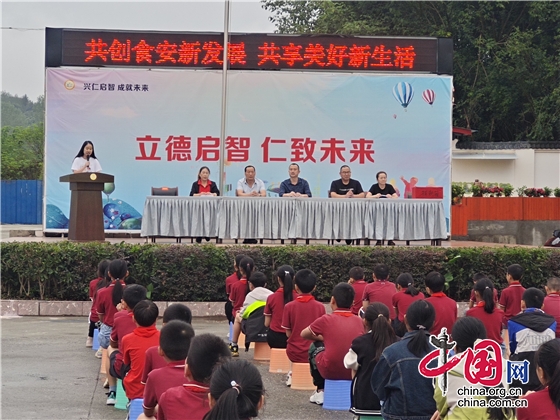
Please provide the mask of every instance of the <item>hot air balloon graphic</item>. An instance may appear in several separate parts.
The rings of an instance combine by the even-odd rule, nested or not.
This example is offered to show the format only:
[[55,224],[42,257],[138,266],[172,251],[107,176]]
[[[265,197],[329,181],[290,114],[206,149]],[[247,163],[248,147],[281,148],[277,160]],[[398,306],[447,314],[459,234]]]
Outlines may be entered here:
[[435,100],[435,96],[436,96],[434,91],[430,89],[428,89],[423,92],[422,97],[424,101],[431,105],[433,104]]
[[409,83],[405,82],[400,82],[395,85],[393,89],[393,94],[395,98],[402,106],[406,112],[407,107],[412,100],[414,95],[414,91],[412,87]]

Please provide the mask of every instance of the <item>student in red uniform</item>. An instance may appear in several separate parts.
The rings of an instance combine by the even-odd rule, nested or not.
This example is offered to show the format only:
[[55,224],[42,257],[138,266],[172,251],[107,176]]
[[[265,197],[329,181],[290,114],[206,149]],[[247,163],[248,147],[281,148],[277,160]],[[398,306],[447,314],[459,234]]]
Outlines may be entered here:
[[232,315],[235,320],[236,313],[242,308],[246,295],[250,292],[249,287],[248,280],[250,276],[254,270],[254,263],[253,259],[249,257],[246,257],[241,260],[239,267],[241,277],[238,282],[232,284],[230,290],[229,299],[232,303],[233,307],[232,311]]
[[545,313],[554,316],[557,323],[556,330],[556,338],[560,338],[560,278],[553,277],[549,279],[545,288],[547,295],[544,300],[544,305],[542,309]]
[[[475,293],[474,285],[470,295],[469,302],[469,309],[474,307],[477,302],[475,294]],[[481,272],[479,272],[474,274],[472,278],[474,284],[475,286],[477,281],[484,278],[487,279],[488,277],[485,273]],[[494,288],[494,299],[496,303],[497,306],[498,303],[498,292],[496,288]]]
[[110,262],[108,272],[111,279],[111,284],[107,287],[98,291],[96,302],[96,308],[101,324],[99,332],[99,344],[101,349],[108,349],[110,342],[110,336],[113,325],[114,316],[117,311],[117,305],[121,302],[123,290],[125,285],[124,280],[128,275],[127,264],[123,259],[117,259]]
[[397,291],[394,283],[389,281],[389,268],[384,264],[378,264],[374,267],[373,274],[373,282],[366,285],[364,290],[362,299],[363,301],[363,309],[366,310],[368,305],[376,301],[384,304],[389,308],[391,320],[396,319],[396,314],[392,302],[392,297]]
[[107,400],[107,405],[114,405],[116,402],[116,378],[123,380],[123,370],[122,341],[123,337],[133,332],[136,327],[133,317],[133,310],[137,303],[146,299],[147,291],[145,287],[137,284],[133,284],[125,286],[121,303],[123,309],[115,314],[113,326],[110,338],[110,345],[108,349],[108,354],[106,372],[108,372],[107,379],[109,387],[109,392]]
[[514,316],[521,312],[521,302],[523,294],[526,289],[522,286],[520,282],[524,272],[524,268],[517,264],[508,265],[506,277],[508,283],[508,287],[502,290],[499,302],[500,307],[504,312],[504,317],[503,324],[507,329],[507,322]]
[[494,287],[492,283],[489,279],[484,278],[478,280],[475,284],[474,289],[477,303],[475,307],[467,310],[466,315],[477,318],[484,324],[487,334],[487,338],[495,341],[502,346],[502,349],[505,355],[505,345],[501,334],[503,325],[502,323],[503,315],[503,311],[497,307],[494,298]]
[[[193,338],[190,347],[185,364],[184,381],[182,386],[170,388],[160,396],[157,416],[158,420],[201,420],[210,410],[208,394],[211,393],[209,386],[214,369],[218,370],[220,365],[230,360],[230,350],[222,339],[212,334],[202,334]],[[234,378],[230,377],[230,383]],[[233,417],[221,417],[225,419]]]
[[404,316],[410,304],[417,300],[421,300],[425,298],[424,294],[414,287],[414,279],[410,273],[402,273],[397,277],[396,284],[397,293],[392,296],[392,305],[395,309],[396,317],[393,321],[392,326],[397,336],[402,337],[407,332],[404,320]]
[[544,343],[540,346],[535,355],[536,369],[538,377],[544,389],[535,392],[529,393],[522,397],[527,400],[528,407],[524,408],[517,408],[516,412],[517,416],[517,420],[549,420],[560,419],[560,340],[555,339]]
[[169,322],[162,327],[160,334],[159,354],[166,360],[167,366],[151,371],[145,384],[143,399],[143,406],[144,414],[147,418],[154,416],[158,402],[164,392],[173,387],[181,387],[185,381],[185,360],[189,351],[191,343],[195,334],[191,325],[179,320],[175,320]]
[[264,325],[269,328],[267,335],[267,342],[271,348],[278,348],[285,349],[287,346],[287,338],[285,330],[282,327],[282,320],[285,305],[294,300],[297,296],[294,286],[294,271],[292,267],[288,265],[283,265],[277,270],[276,275],[278,283],[280,287],[271,295],[267,299],[264,311]]
[[229,297],[231,292],[231,288],[233,284],[234,284],[242,278],[239,268],[242,259],[246,257],[244,254],[239,254],[235,256],[233,264],[234,273],[227,277],[225,281],[225,289],[227,297],[227,300],[225,304],[225,313],[229,323],[234,323],[234,318],[232,313],[233,309],[233,305]]
[[344,367],[343,360],[354,339],[363,334],[364,330],[361,318],[354,316],[350,310],[354,297],[354,289],[348,283],[339,283],[334,287],[330,303],[333,313],[324,315],[317,319],[300,333],[303,338],[314,341],[309,350],[309,359],[311,374],[313,378],[313,382],[317,389],[310,398],[310,402],[320,405],[323,405],[325,379],[334,380],[352,380],[351,372]]
[[110,262],[109,260],[102,260],[98,265],[97,273],[98,277],[90,281],[89,288],[89,297],[92,302],[92,305],[89,316],[89,328],[88,335],[86,341],[86,347],[92,347],[93,345],[94,330],[97,328],[96,324],[99,320],[99,317],[95,308],[95,299],[97,290],[109,284],[105,282],[105,273],[107,269]]
[[156,304],[147,300],[143,300],[136,305],[133,311],[134,319],[137,327],[133,332],[124,337],[122,341],[123,357],[123,364],[131,366],[123,381],[123,385],[126,395],[129,400],[143,398],[144,386],[141,382],[142,372],[145,362],[146,349],[159,344],[159,336],[160,334],[155,325],[159,312]]
[[[285,305],[283,314],[282,327],[285,331],[288,338],[287,343],[286,352],[289,359],[292,363],[308,363],[308,352],[310,345],[308,341],[301,337],[301,331],[308,326],[314,321],[326,313],[325,306],[321,303],[316,301],[312,293],[315,289],[317,281],[316,275],[310,270],[304,269],[298,271],[295,275],[295,285],[298,295],[295,300]],[[290,370],[286,383],[287,386],[291,386],[291,372]]]
[[354,315],[358,315],[360,309],[363,306],[362,301],[364,290],[367,284],[365,280],[364,271],[361,267],[356,266],[349,270],[349,277],[348,283],[351,284],[355,292],[355,296],[354,301],[352,305],[351,310]]
[[[185,322],[190,325],[192,321],[192,315],[191,311],[187,306],[180,303],[174,303],[168,306],[164,312],[162,321],[163,327],[169,322],[173,320],[177,320]],[[164,367],[168,364],[163,357],[159,355],[159,346],[152,346],[146,351],[145,362],[141,381],[145,386],[148,375],[152,370]]]
[[264,403],[264,388],[261,375],[258,369],[252,364],[245,360],[237,360],[228,362],[219,366],[212,375],[210,386],[210,405],[212,409],[204,418],[204,420],[249,420],[258,417],[258,412]]
[[431,296],[425,300],[429,301],[435,309],[435,322],[430,330],[430,334],[439,335],[443,327],[447,328],[447,333],[451,334],[452,329],[457,317],[457,302],[446,296],[444,292],[445,281],[444,276],[437,272],[431,272],[426,276],[425,283],[428,292]]

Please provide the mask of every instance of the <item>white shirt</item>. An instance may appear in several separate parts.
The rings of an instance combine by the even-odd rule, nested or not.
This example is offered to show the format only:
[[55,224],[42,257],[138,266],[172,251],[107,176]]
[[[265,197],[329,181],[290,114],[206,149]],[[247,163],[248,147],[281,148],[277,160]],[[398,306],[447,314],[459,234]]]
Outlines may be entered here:
[[[76,157],[73,162],[71,169],[73,171],[78,170],[78,171],[82,169],[86,164],[88,160],[82,157]],[[85,172],[101,172],[102,170],[101,166],[98,160],[94,158],[90,158],[89,163],[91,164],[90,165]]]
[[259,193],[264,190],[265,190],[265,186],[263,181],[257,178],[254,179],[254,182],[252,187],[248,184],[245,178],[243,178],[238,181],[237,186],[237,190],[242,190],[243,193],[247,194],[252,192],[255,191]]

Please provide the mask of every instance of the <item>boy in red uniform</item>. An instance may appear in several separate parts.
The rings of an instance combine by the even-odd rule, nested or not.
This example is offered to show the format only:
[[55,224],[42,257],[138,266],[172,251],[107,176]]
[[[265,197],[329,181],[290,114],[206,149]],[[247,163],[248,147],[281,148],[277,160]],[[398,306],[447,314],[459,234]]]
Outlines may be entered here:
[[430,332],[432,335],[439,335],[443,327],[447,328],[447,333],[450,334],[457,318],[457,302],[446,296],[443,291],[445,284],[445,278],[439,272],[431,272],[426,276],[425,283],[427,291],[431,296],[425,300],[429,301],[432,304],[435,310],[435,321]]
[[116,379],[123,379],[123,374],[122,369],[123,365],[122,350],[122,341],[123,337],[133,332],[136,327],[133,317],[133,310],[137,303],[146,299],[147,289],[142,285],[132,284],[124,287],[121,303],[122,310],[115,314],[113,322],[113,326],[110,337],[110,344],[108,348],[108,354],[106,372],[108,372],[107,379],[109,386],[109,392],[107,400],[107,405],[114,405],[116,401]]
[[[326,313],[324,305],[316,300],[311,294],[315,289],[317,281],[316,275],[310,270],[304,269],[298,271],[295,275],[295,288],[299,295],[293,301],[286,304],[283,313],[282,326],[285,330],[288,338],[286,352],[289,359],[292,363],[308,363],[308,351],[310,345],[308,341],[301,337],[301,331],[308,326],[314,321]],[[291,386],[291,372],[289,372],[286,385]]]
[[339,283],[334,287],[330,303],[333,313],[324,315],[317,319],[300,333],[303,338],[314,341],[309,350],[309,359],[311,374],[313,378],[313,382],[317,389],[310,398],[310,402],[322,405],[324,398],[324,389],[325,379],[336,380],[351,380],[351,371],[345,368],[343,360],[354,339],[364,333],[364,326],[361,318],[353,315],[350,308],[354,299],[354,290],[348,283]]
[[[473,275],[472,279],[475,286],[476,286],[477,281],[481,279],[488,279],[488,276],[484,273],[482,272],[478,272]],[[470,295],[469,302],[469,309],[473,308],[477,302],[475,294],[475,289],[473,286],[473,288]],[[496,305],[498,305],[498,292],[496,288],[494,288],[493,295]]]
[[136,305],[133,311],[134,320],[137,326],[133,332],[122,339],[123,363],[130,366],[130,369],[124,378],[123,385],[126,395],[129,400],[143,398],[144,386],[141,382],[142,373],[145,361],[146,350],[151,347],[159,344],[159,338],[160,334],[155,325],[159,312],[156,304],[147,300],[143,300]]
[[366,285],[364,290],[362,299],[363,301],[363,309],[366,310],[370,303],[376,302],[380,302],[384,304],[389,308],[391,321],[396,318],[396,313],[392,302],[392,298],[397,292],[395,284],[389,281],[389,269],[387,265],[383,264],[378,264],[374,267],[373,274],[373,282]]
[[[177,320],[185,322],[190,325],[192,320],[192,314],[190,309],[185,305],[178,303],[173,303],[168,306],[164,312],[162,321],[163,327],[169,322],[173,320]],[[148,374],[153,370],[167,366],[167,362],[165,360],[159,353],[159,346],[150,347],[146,352],[145,361],[141,382],[145,385],[147,380]]]
[[545,288],[547,295],[544,300],[543,311],[548,314],[554,316],[557,323],[556,330],[556,338],[560,338],[560,278],[554,277],[549,279]]
[[202,420],[210,408],[208,399],[210,379],[215,366],[230,360],[230,350],[221,338],[211,334],[203,334],[193,338],[188,354],[185,366],[185,375],[186,379],[183,385],[171,388],[164,392],[159,400],[157,420]]
[[361,307],[362,309],[362,299],[365,287],[366,287],[367,283],[364,276],[364,270],[360,267],[353,267],[349,272],[349,277],[348,283],[351,284],[355,292],[355,296],[354,301],[352,305],[351,310],[354,315],[358,315]]
[[524,273],[524,269],[518,264],[513,264],[509,266],[508,265],[506,277],[508,283],[508,287],[502,290],[499,302],[499,306],[504,312],[503,322],[504,330],[504,341],[508,346],[509,344],[508,321],[514,316],[521,312],[521,302],[523,294],[526,289],[521,285],[520,281]]
[[174,320],[163,326],[160,333],[160,340],[159,353],[165,360],[168,364],[164,367],[151,371],[145,384],[143,400],[143,404],[144,416],[149,417],[154,416],[158,402],[164,392],[173,387],[182,386],[185,381],[184,370],[185,372],[185,361],[193,338],[195,334],[193,328],[188,324],[182,321]]

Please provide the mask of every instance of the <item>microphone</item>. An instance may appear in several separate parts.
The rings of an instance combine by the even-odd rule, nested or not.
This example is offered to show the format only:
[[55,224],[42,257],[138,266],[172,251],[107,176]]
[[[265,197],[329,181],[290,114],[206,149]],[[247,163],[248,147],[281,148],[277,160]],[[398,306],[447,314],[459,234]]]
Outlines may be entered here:
[[89,163],[90,157],[89,153],[86,158],[86,159]]

